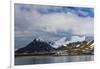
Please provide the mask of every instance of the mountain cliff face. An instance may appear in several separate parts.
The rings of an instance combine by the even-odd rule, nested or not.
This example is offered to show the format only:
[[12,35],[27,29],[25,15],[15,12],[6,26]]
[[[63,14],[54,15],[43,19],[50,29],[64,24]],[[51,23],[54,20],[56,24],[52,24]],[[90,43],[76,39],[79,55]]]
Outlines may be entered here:
[[39,40],[35,39],[25,47],[21,48],[14,52],[17,53],[25,53],[38,52],[47,52],[54,51],[56,49],[51,46],[50,45],[49,43]]

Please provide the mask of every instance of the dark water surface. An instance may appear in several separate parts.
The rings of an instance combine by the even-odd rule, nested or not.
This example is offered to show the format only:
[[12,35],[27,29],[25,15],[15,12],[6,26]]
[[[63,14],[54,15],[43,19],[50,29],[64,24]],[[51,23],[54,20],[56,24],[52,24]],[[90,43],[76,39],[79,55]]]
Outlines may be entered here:
[[15,65],[23,65],[36,64],[40,64],[53,63],[58,63],[71,62],[75,62],[88,61],[93,61],[94,60],[94,56],[92,55],[84,55],[80,56],[30,56],[20,57],[16,57],[15,60]]

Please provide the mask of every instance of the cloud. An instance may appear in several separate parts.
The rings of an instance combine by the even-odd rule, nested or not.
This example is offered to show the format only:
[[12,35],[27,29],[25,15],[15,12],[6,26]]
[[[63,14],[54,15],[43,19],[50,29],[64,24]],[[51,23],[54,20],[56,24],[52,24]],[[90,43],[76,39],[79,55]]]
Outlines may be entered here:
[[[15,7],[15,39],[17,40],[15,40],[18,44],[18,42],[23,41],[21,42],[25,41],[26,43],[20,44],[18,45],[25,45],[27,43],[26,41],[30,41],[34,38],[38,38],[36,37],[46,40],[56,40],[64,36],[64,37],[66,36],[67,37],[68,35],[68,38],[71,34],[76,35],[80,35],[93,36],[93,28],[94,22],[93,17],[89,17],[91,12],[90,13],[85,11],[85,12],[77,10],[79,12],[75,12],[77,11],[72,9],[72,12],[71,9],[67,8],[66,13],[65,14],[65,10],[61,7],[60,8],[58,7],[52,7],[46,6],[48,7],[42,6],[35,5],[37,6],[31,5],[22,5],[16,4]],[[81,13],[83,15],[88,17],[86,17],[80,16],[77,14]],[[51,9],[52,8],[54,9]],[[50,13],[47,13],[48,12]],[[19,40],[20,38],[20,41]]]
[[66,14],[62,13],[61,14],[57,13],[53,14],[43,15],[39,18],[41,18],[40,23],[41,21],[41,28],[45,28],[42,30],[49,32],[57,33],[57,32],[61,31],[66,32],[70,30],[72,30],[70,31],[74,34],[81,35],[92,35],[93,33],[93,19],[89,17],[90,18],[82,18],[75,15],[69,12],[69,13]]

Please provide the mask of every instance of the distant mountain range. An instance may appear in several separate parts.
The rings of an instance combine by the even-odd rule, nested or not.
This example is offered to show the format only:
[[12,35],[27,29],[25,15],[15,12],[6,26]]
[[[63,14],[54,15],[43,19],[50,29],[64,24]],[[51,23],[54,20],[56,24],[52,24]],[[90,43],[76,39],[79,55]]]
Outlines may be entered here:
[[50,52],[59,50],[63,50],[69,47],[75,47],[81,44],[81,43],[88,42],[90,40],[92,40],[92,38],[87,41],[86,42],[86,37],[84,36],[79,37],[81,36],[71,36],[73,37],[69,40],[68,41],[66,37],[64,37],[56,41],[52,42],[47,42],[40,39],[35,39],[27,45],[26,46],[15,51],[15,53],[26,53],[39,52]]

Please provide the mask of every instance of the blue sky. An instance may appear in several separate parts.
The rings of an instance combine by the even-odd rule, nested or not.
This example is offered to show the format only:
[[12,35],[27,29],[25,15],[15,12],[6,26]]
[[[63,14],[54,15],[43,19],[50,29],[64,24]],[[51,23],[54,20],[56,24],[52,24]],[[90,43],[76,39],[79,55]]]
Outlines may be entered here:
[[60,6],[56,6],[40,5],[24,4],[15,4],[15,47],[21,47],[26,45],[35,38],[39,38],[43,40],[47,40],[49,41],[53,40],[57,40],[63,37],[67,37],[68,39],[72,37],[71,36],[75,35],[88,36],[93,36],[93,32],[94,16],[94,9],[92,8],[80,7],[76,7]]
[[[58,6],[54,6],[54,8],[51,7],[53,6],[45,6],[43,5],[37,8],[35,8],[37,12],[39,12],[41,14],[46,14],[59,13],[66,13],[66,15],[69,11],[70,12],[77,15],[81,17],[94,17],[94,9],[93,8],[89,8],[75,7],[68,7],[64,6],[60,7]],[[28,12],[32,12],[33,10],[31,6],[30,8],[31,4],[30,6],[26,5],[22,5],[24,6],[20,7],[20,10]]]

